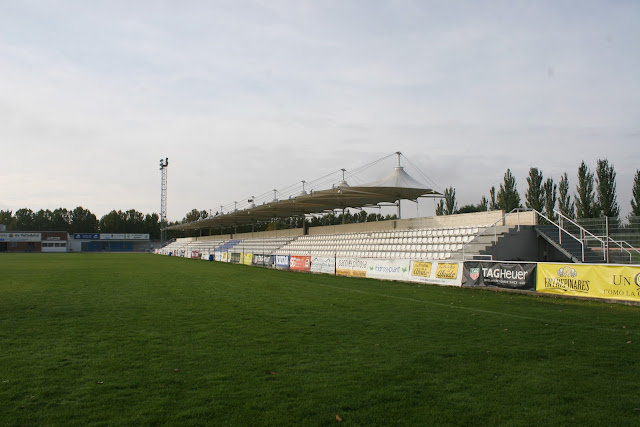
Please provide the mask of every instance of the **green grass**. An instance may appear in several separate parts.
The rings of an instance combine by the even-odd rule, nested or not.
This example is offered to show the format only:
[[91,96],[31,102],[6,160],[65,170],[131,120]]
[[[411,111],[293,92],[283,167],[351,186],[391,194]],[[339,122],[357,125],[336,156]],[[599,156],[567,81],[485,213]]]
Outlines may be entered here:
[[566,425],[627,425],[640,423],[640,351],[640,307],[475,290],[294,273],[152,255],[4,254],[0,256],[0,425],[333,425],[338,414],[344,425]]

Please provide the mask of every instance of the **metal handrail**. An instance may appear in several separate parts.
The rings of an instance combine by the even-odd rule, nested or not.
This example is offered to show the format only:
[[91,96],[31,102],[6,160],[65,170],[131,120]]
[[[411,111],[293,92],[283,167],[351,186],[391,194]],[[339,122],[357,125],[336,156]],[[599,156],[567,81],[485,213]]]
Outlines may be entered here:
[[629,255],[629,261],[630,265],[633,262],[632,253],[624,247],[625,243],[629,248],[630,249],[640,255],[640,251],[634,247],[626,241],[618,241],[608,236],[605,237],[609,240],[608,241],[612,242]]
[[[608,261],[608,243],[612,242],[618,246],[623,250],[629,254],[630,262],[632,262],[632,254],[622,246],[621,242],[613,239],[609,236],[605,236],[601,238],[588,231],[588,230],[565,216],[565,215],[558,211],[554,210],[558,215],[565,219],[566,219],[581,230],[581,233],[585,233],[589,235],[595,239],[601,242],[601,246],[603,251],[603,258]],[[626,242],[622,241],[624,243],[625,243],[632,249],[640,255],[640,251],[639,251]]]
[[584,242],[573,235],[540,212],[534,209],[528,208],[516,208],[511,211],[502,216],[503,217],[476,234],[473,238],[463,245],[462,251],[463,259],[464,261],[466,259],[465,252],[466,247],[492,227],[494,227],[494,244],[497,240],[497,224],[501,222],[504,224],[507,217],[515,213],[518,214],[518,223],[517,228],[520,229],[519,218],[519,212],[534,212],[538,216],[543,218],[556,227],[559,231],[560,240],[562,235],[562,231],[566,232],[571,237],[581,244],[582,262],[584,262],[585,252]]
[[[581,226],[574,221],[567,217],[561,212],[557,210],[554,209],[554,213],[555,213],[560,217],[568,221],[572,224],[576,226],[578,228],[583,232],[589,235],[599,241],[604,245],[605,242],[601,239],[590,232],[585,228]],[[572,233],[567,233],[570,234]]]

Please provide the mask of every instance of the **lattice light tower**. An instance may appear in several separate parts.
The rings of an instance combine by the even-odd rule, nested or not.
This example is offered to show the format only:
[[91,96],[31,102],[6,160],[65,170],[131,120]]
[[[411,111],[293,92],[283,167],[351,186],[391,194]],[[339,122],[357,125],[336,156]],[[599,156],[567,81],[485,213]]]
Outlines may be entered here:
[[168,157],[164,159],[160,159],[161,181],[161,206],[160,221],[161,241],[162,245],[167,239],[166,237],[167,217],[166,213],[167,209],[167,177]]

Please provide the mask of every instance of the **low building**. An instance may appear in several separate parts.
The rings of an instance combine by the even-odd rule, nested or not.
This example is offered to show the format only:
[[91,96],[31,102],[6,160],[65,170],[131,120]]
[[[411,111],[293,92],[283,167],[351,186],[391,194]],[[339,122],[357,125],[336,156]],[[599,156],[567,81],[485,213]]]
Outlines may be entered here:
[[0,252],[67,252],[68,246],[69,236],[67,232],[0,232]]

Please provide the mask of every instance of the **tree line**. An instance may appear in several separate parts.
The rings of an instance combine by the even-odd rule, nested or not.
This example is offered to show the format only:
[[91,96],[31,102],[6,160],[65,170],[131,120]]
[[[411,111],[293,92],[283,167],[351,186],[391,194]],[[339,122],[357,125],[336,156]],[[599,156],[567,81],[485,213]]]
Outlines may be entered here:
[[[149,234],[151,239],[156,240],[160,238],[160,225],[158,213],[145,214],[132,209],[124,211],[120,210],[113,210],[98,219],[96,215],[89,210],[79,206],[72,210],[60,208],[54,210],[42,209],[36,211],[26,208],[19,209],[14,212],[9,210],[0,210],[0,224],[6,225],[8,231],[65,231],[69,233],[116,233]],[[258,222],[253,225],[241,225],[233,230],[225,229],[224,233],[237,232],[264,231],[277,229],[300,228],[304,226],[321,226],[396,219],[396,215],[384,215],[362,211],[353,214],[348,211],[343,214],[327,213],[323,215],[316,215],[309,218],[300,217],[280,218],[267,222]],[[183,224],[209,217],[209,212],[205,210],[192,209],[180,221],[168,222],[168,226]],[[168,238],[199,235],[200,231],[196,230],[180,231],[168,230]],[[212,230],[213,235],[220,230]]]
[[151,214],[144,214],[133,209],[125,211],[114,210],[98,219],[96,215],[89,210],[79,206],[72,210],[64,208],[59,208],[52,211],[48,209],[41,209],[36,211],[26,208],[19,209],[14,212],[9,210],[0,210],[0,224],[6,225],[8,231],[65,231],[71,233],[115,233],[150,234],[151,240],[160,238],[159,223],[159,215],[155,213]]
[[[525,207],[537,210],[552,220],[557,220],[554,208],[571,219],[595,218],[606,216],[619,222],[620,207],[617,201],[615,168],[605,159],[597,161],[595,172],[591,171],[583,160],[578,170],[575,192],[571,194],[568,174],[564,173],[557,184],[550,178],[544,179],[543,172],[536,167],[530,167],[524,199]],[[160,223],[158,213],[145,214],[132,209],[124,211],[114,209],[100,218],[87,209],[79,206],[74,209],[59,208],[54,210],[44,209],[36,211],[26,208],[15,211],[0,210],[0,224],[6,225],[8,231],[66,231],[70,233],[132,233],[149,234],[151,239],[160,239]],[[458,208],[454,187],[444,189],[444,196],[436,206],[436,215],[502,210],[506,212],[523,207],[515,178],[508,168],[498,189],[493,185],[489,190],[489,198],[483,195],[478,204],[468,204]],[[241,233],[245,232],[333,225],[397,219],[396,215],[383,215],[360,210],[354,214],[347,210],[343,213],[332,212],[319,215],[292,217],[259,222],[252,225],[240,225],[235,229],[211,230],[212,234],[235,232]],[[640,171],[636,171],[633,184],[630,216],[640,216]],[[188,223],[209,217],[209,211],[193,209],[179,221],[169,222],[168,226]],[[201,234],[199,230],[181,231],[168,230],[168,238]]]
[[[321,215],[299,216],[284,218],[276,218],[270,221],[259,221],[253,224],[247,224],[239,225],[231,230],[227,228],[222,230],[218,229],[213,229],[207,232],[214,234],[219,234],[233,232],[241,233],[265,231],[269,231],[277,229],[288,229],[346,224],[391,220],[397,219],[397,214],[385,215],[384,216],[379,213],[369,213],[361,209],[356,213],[351,213],[348,209],[343,213],[328,212]],[[169,224],[171,225],[196,221],[208,218],[211,214],[205,210],[192,209],[180,222]],[[184,232],[184,236],[196,236],[200,234],[200,230],[188,230]]]
[[[537,210],[553,221],[557,220],[555,209],[570,219],[578,219],[608,217],[619,223],[620,210],[616,192],[616,173],[613,165],[606,159],[598,159],[594,174],[583,161],[578,169],[576,187],[572,198],[568,176],[565,171],[557,185],[552,178],[544,179],[543,172],[535,167],[531,167],[527,179],[527,189],[524,195],[525,207]],[[444,190],[444,197],[436,207],[436,215],[448,215],[457,213],[480,212],[490,210],[501,210],[508,212],[516,208],[522,208],[521,198],[517,188],[516,180],[508,168],[498,191],[494,185],[489,189],[489,200],[484,195],[477,205],[465,205],[458,209],[455,194],[455,190],[452,186]],[[640,216],[640,171],[636,171],[633,184],[630,217]]]

